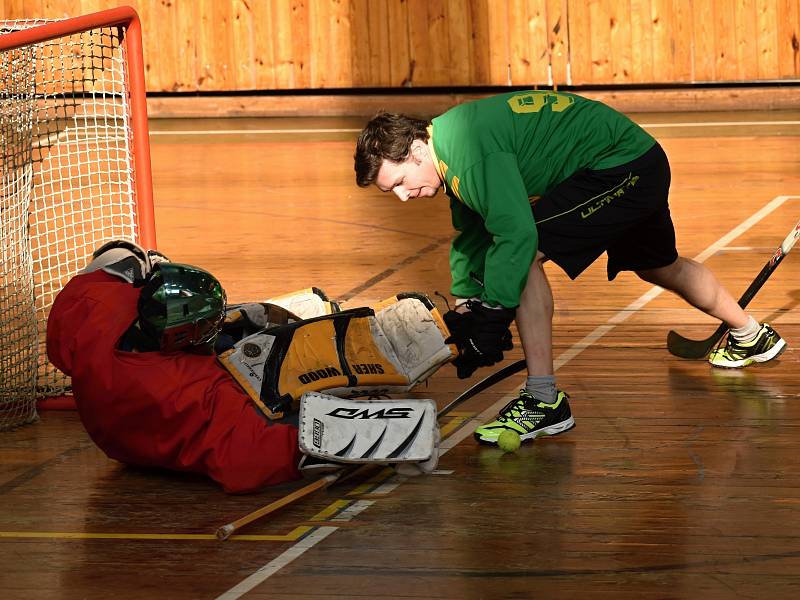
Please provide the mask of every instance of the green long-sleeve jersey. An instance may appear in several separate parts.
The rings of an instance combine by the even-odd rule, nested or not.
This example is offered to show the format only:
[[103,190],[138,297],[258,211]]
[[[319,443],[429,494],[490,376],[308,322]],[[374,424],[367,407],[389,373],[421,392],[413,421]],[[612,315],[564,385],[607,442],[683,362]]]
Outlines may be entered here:
[[432,120],[430,144],[438,170],[450,198],[453,226],[458,232],[452,243],[450,258],[452,281],[451,292],[458,297],[479,297],[488,304],[516,308],[538,245],[538,237],[530,203],[579,170],[612,168],[638,158],[655,144],[655,140],[631,120],[605,105],[570,93],[542,91],[525,91],[504,94],[462,104]]

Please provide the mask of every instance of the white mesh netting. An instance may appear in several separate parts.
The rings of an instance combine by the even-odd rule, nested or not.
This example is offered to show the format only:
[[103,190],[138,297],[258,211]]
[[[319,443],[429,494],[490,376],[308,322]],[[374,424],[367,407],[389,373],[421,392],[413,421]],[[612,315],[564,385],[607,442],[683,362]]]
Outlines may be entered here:
[[[0,52],[0,143],[2,150],[0,201],[0,235],[2,239],[0,309],[0,430],[36,420],[36,397],[69,393],[69,380],[47,363],[45,346],[46,318],[56,294],[71,276],[83,267],[94,249],[109,239],[137,239],[126,60],[121,27],[108,27]],[[41,25],[44,21],[0,21],[0,34]]]

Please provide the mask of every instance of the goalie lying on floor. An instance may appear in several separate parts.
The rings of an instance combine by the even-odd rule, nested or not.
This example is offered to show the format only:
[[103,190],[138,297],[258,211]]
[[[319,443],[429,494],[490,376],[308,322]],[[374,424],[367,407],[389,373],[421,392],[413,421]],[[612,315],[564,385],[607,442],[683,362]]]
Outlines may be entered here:
[[[448,332],[435,306],[422,294],[401,294],[373,308],[342,309],[314,288],[263,302],[225,307],[225,292],[212,274],[195,267],[170,262],[163,256],[117,240],[98,248],[87,267],[68,282],[56,299],[48,318],[47,349],[51,362],[72,378],[72,388],[80,418],[94,442],[111,458],[127,464],[207,474],[227,491],[239,494],[300,477],[301,465],[309,468],[351,462],[413,463],[428,471],[436,465],[438,439],[435,405],[427,400],[350,400],[356,396],[375,397],[409,390],[454,357],[453,347],[444,343]],[[298,416],[302,422],[298,439]]]

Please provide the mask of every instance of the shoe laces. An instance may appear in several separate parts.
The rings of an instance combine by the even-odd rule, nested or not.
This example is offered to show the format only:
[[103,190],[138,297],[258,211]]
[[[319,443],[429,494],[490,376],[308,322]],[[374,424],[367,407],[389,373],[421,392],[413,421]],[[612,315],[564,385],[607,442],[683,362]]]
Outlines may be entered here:
[[[724,342],[724,350],[729,356],[733,356],[746,352],[758,344],[761,339],[770,339],[775,333],[767,323],[762,323],[758,332],[754,338],[747,342],[739,342],[729,330]],[[723,348],[723,341],[720,339],[714,352],[717,352]]]
[[514,417],[514,412],[521,412],[528,402],[535,402],[536,400],[531,393],[523,389],[520,392],[518,397],[507,404],[499,411],[498,421],[505,422]]

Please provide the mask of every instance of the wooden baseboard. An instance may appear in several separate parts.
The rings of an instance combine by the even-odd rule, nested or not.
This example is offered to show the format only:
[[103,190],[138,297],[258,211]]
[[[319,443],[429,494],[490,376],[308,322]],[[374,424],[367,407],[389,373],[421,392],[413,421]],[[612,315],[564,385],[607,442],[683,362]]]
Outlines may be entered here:
[[[355,92],[347,95],[213,96],[186,95],[148,98],[148,110],[151,118],[256,117],[315,117],[328,116],[351,117],[368,117],[381,110],[431,116],[441,113],[458,103],[487,96],[487,93],[360,94]],[[787,85],[739,88],[693,88],[668,90],[613,90],[580,92],[584,96],[602,101],[625,113],[754,110],[800,110],[800,86]]]

